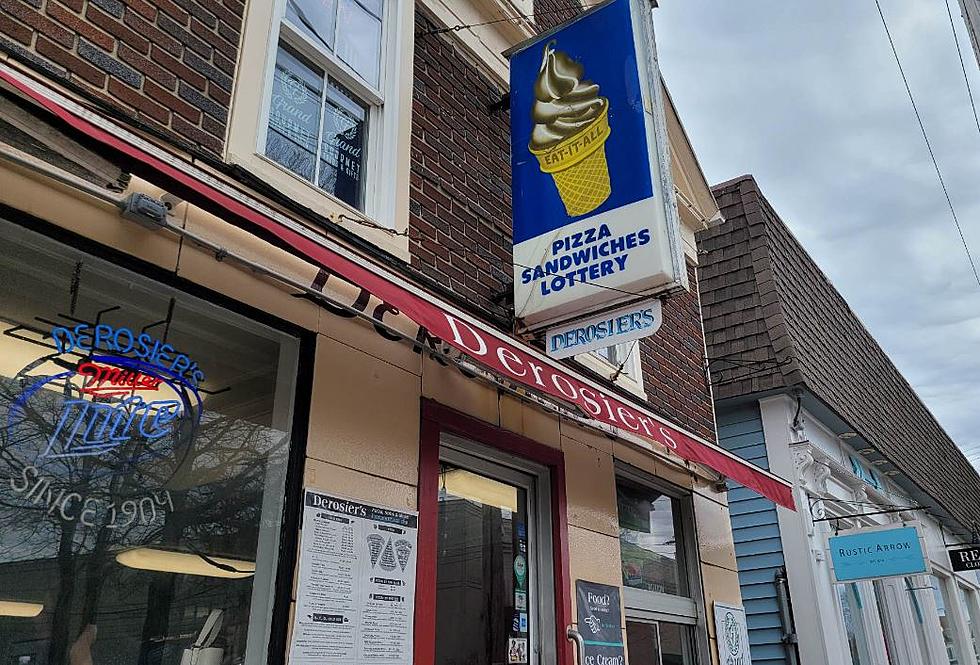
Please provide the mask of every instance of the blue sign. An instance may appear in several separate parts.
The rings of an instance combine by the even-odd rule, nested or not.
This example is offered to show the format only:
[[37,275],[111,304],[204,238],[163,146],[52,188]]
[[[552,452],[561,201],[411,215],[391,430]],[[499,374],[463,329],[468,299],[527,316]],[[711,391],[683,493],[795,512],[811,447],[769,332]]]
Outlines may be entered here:
[[510,58],[511,87],[512,177],[516,317],[526,327],[538,327],[626,301],[631,293],[647,293],[683,282],[676,214],[672,205],[669,169],[662,144],[663,113],[648,4],[640,0],[613,0],[571,21],[562,28],[520,46]]
[[[511,121],[514,224],[514,244],[569,224],[572,220],[588,217],[653,196],[647,148],[644,112],[628,0],[617,0],[586,17],[571,23],[563,30],[511,56]],[[611,185],[607,188],[597,187],[590,198],[583,188],[561,189],[564,182],[555,170],[561,161],[573,162],[590,149],[593,155],[576,162],[581,170],[590,159]],[[571,140],[577,136],[584,142],[589,136],[581,131],[591,123],[601,127],[602,136],[590,145],[577,145]]]
[[847,582],[878,578],[902,576],[926,573],[930,571],[923,550],[918,528],[910,526],[885,529],[862,529],[829,538],[829,546],[835,580],[839,582]]
[[595,317],[578,320],[572,324],[549,329],[546,334],[546,352],[553,358],[563,358],[635,340],[651,335],[657,331],[662,324],[662,302],[658,299],[636,303],[625,307],[605,312]]

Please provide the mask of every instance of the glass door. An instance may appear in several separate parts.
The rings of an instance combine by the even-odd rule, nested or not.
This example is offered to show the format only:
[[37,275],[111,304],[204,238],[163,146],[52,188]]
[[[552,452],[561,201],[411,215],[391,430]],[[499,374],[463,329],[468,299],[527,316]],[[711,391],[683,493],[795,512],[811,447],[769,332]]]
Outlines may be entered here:
[[542,614],[553,616],[553,585],[550,572],[550,536],[539,525],[550,525],[550,520],[543,519],[538,496],[544,481],[540,476],[472,453],[474,447],[441,446],[438,492],[438,524],[435,665],[462,665],[534,664],[551,661],[542,659],[542,625],[549,626]]

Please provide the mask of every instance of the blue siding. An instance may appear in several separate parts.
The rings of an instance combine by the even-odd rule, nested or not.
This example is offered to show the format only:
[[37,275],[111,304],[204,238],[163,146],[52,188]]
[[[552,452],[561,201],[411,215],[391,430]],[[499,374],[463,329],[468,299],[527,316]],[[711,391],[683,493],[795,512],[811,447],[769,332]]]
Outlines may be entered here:
[[[777,569],[784,566],[784,562],[775,506],[773,502],[729,480],[729,504],[743,604],[746,609],[752,660],[754,665],[784,665],[788,662],[785,645],[781,641],[782,629],[776,598],[774,578]],[[718,412],[719,443],[726,449],[763,468],[769,468],[760,412],[757,403],[747,406]]]

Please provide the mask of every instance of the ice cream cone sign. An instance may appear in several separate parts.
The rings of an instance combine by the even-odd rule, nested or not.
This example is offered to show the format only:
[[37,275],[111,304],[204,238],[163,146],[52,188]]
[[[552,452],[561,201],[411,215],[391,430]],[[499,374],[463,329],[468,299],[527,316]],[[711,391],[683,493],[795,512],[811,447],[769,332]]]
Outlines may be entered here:
[[522,331],[556,329],[615,308],[639,304],[650,296],[687,287],[687,272],[673,192],[664,110],[649,0],[606,0],[554,28],[509,49],[510,109],[515,320]]
[[581,216],[598,208],[611,195],[611,183],[604,145],[611,132],[608,120],[609,102],[600,95],[599,85],[584,79],[584,67],[565,53],[555,48],[556,40],[551,40],[544,46],[540,68],[534,87],[535,101],[531,111],[534,124],[528,149],[538,160],[541,171],[551,175],[569,217]]

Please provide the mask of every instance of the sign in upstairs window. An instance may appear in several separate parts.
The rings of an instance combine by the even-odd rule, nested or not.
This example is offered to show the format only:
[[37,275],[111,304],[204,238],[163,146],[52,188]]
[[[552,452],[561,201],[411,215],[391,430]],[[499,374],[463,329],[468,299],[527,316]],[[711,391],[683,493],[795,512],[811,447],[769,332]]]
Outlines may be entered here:
[[348,89],[321,70],[310,64],[289,47],[280,45],[273,83],[266,148],[266,154],[285,168],[354,207],[361,207],[365,128],[368,110]]

